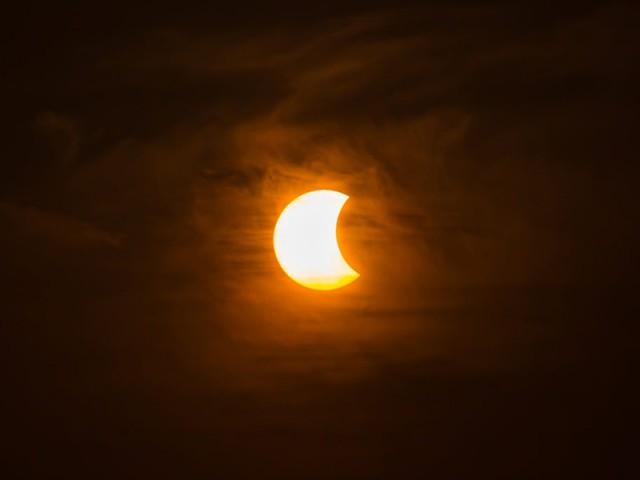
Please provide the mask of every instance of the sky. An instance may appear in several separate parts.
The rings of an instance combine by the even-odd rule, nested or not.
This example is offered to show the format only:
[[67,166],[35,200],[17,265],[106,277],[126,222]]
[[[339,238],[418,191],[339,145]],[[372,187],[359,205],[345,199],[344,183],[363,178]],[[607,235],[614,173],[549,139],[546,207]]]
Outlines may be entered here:
[[[630,2],[463,2],[261,2],[149,4],[113,1],[106,4],[15,3],[3,15],[2,127],[0,190],[0,341],[3,387],[3,437],[0,470],[5,478],[411,479],[416,478],[633,478],[637,416],[638,305],[636,300],[638,139],[637,135],[639,8]],[[362,275],[355,283],[334,292],[309,291],[291,281],[278,266],[272,247],[273,228],[282,209],[299,194],[324,187],[350,195],[338,222],[338,238],[346,260]]]

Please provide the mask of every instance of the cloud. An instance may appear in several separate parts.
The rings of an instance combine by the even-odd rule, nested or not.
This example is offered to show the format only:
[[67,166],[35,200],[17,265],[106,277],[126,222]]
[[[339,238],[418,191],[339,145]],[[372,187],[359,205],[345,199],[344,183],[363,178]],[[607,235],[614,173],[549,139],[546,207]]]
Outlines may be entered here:
[[89,223],[78,220],[62,214],[4,202],[0,202],[0,214],[17,224],[26,231],[34,235],[40,236],[59,245],[70,247],[118,247],[125,238],[124,234],[104,231]]
[[[620,5],[545,8],[524,2],[450,3],[422,8],[398,8],[330,17],[308,14],[284,19],[271,4],[269,21],[246,8],[230,23],[216,4],[194,21],[183,21],[188,9],[138,9],[144,26],[126,27],[134,20],[113,4],[114,15],[85,21],[76,10],[57,23],[47,16],[30,48],[39,54],[18,56],[10,75],[16,115],[4,115],[24,131],[1,146],[15,162],[1,175],[2,266],[6,277],[2,315],[9,382],[15,379],[16,429],[26,452],[15,465],[50,472],[51,466],[79,465],[61,451],[79,452],[86,463],[104,467],[103,454],[117,447],[123,471],[150,466],[161,478],[190,467],[220,478],[239,472],[249,479],[278,471],[278,478],[304,478],[312,471],[328,478],[416,477],[411,467],[442,466],[442,472],[464,479],[483,462],[497,453],[496,467],[504,468],[504,459],[555,472],[558,451],[572,473],[596,438],[612,439],[610,415],[628,397],[625,385],[634,337],[633,309],[620,299],[635,277],[637,163],[635,159],[638,7]],[[295,286],[278,267],[271,243],[277,215],[297,195],[315,188],[334,188],[350,194],[338,227],[341,249],[362,276],[347,289],[319,294]],[[551,438],[551,460],[541,461],[540,446]],[[477,455],[470,463],[456,461],[467,450]],[[46,453],[41,463],[31,461],[35,450]],[[520,477],[521,470],[507,468],[505,476]],[[76,21],[85,38],[64,22]]]
[[[231,26],[217,30],[177,25],[139,30],[103,48],[80,68],[66,87],[78,95],[73,120],[57,113],[40,116],[41,129],[64,139],[61,158],[75,159],[37,194],[36,205],[51,204],[56,213],[18,206],[29,201],[3,203],[2,212],[33,232],[66,245],[122,246],[121,269],[144,278],[120,304],[157,312],[137,320],[146,329],[166,325],[160,337],[188,346],[178,356],[222,390],[267,389],[276,382],[302,384],[304,372],[312,371],[331,384],[371,376],[394,365],[412,365],[422,373],[502,371],[503,361],[527,363],[527,347],[544,333],[526,318],[514,323],[477,305],[509,305],[515,287],[599,284],[619,281],[628,275],[622,255],[610,248],[626,229],[627,195],[631,169],[619,158],[603,177],[602,156],[607,150],[598,130],[617,131],[622,142],[626,122],[611,125],[612,102],[622,102],[632,42],[624,42],[634,27],[624,22],[638,11],[616,6],[558,13],[553,20],[523,21],[536,12],[521,5],[493,4],[489,6],[433,7],[378,12],[288,25]],[[313,188],[334,188],[350,194],[338,231],[346,257],[363,276],[347,290],[322,300],[292,289],[276,263],[272,249],[272,230],[280,210],[296,196]],[[128,236],[106,231],[75,218],[101,218]],[[80,123],[88,133],[80,149],[69,148]],[[599,188],[617,212],[590,197]],[[618,100],[605,86],[617,82],[622,85]],[[614,55],[602,45],[620,44]]]
[[39,137],[47,154],[50,155],[54,163],[61,167],[69,167],[75,160],[79,150],[80,144],[80,135],[78,127],[74,121],[69,117],[58,113],[51,112],[48,112],[37,115],[33,121],[33,128]]

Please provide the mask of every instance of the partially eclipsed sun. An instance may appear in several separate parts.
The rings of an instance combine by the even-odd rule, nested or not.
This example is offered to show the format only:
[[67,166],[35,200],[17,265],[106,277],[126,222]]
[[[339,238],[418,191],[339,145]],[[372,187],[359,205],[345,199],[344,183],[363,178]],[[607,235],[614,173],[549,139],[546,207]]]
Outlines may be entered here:
[[349,284],[359,277],[358,273],[350,267],[341,254],[336,235],[337,222],[341,209],[349,197],[337,191],[325,190],[317,190],[301,195],[290,203],[282,212],[276,224],[274,234],[274,250],[279,263],[287,275],[300,284],[308,288],[319,290],[332,290]]

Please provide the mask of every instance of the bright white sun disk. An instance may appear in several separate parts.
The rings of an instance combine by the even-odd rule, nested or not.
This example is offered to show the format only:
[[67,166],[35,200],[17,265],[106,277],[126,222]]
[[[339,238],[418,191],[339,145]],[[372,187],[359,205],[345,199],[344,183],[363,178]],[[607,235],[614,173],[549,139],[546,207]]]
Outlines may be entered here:
[[309,288],[321,290],[329,290],[345,286],[359,277],[358,273],[350,267],[341,254],[336,235],[337,222],[341,209],[349,197],[339,192],[328,190],[317,190],[302,195],[294,200],[284,209],[276,225],[274,233],[274,247],[277,259],[285,272],[298,283]]

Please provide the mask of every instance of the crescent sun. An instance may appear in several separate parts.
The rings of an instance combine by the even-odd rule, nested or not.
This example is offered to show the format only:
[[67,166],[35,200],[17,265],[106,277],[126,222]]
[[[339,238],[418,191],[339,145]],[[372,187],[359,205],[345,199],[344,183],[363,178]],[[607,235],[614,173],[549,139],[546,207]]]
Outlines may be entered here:
[[282,212],[275,226],[273,243],[276,257],[284,272],[297,283],[308,288],[318,290],[332,290],[348,285],[360,276],[346,261],[343,257],[338,244],[336,232],[338,218],[343,206],[349,197],[342,193],[330,190],[317,190],[303,194],[291,202]]

